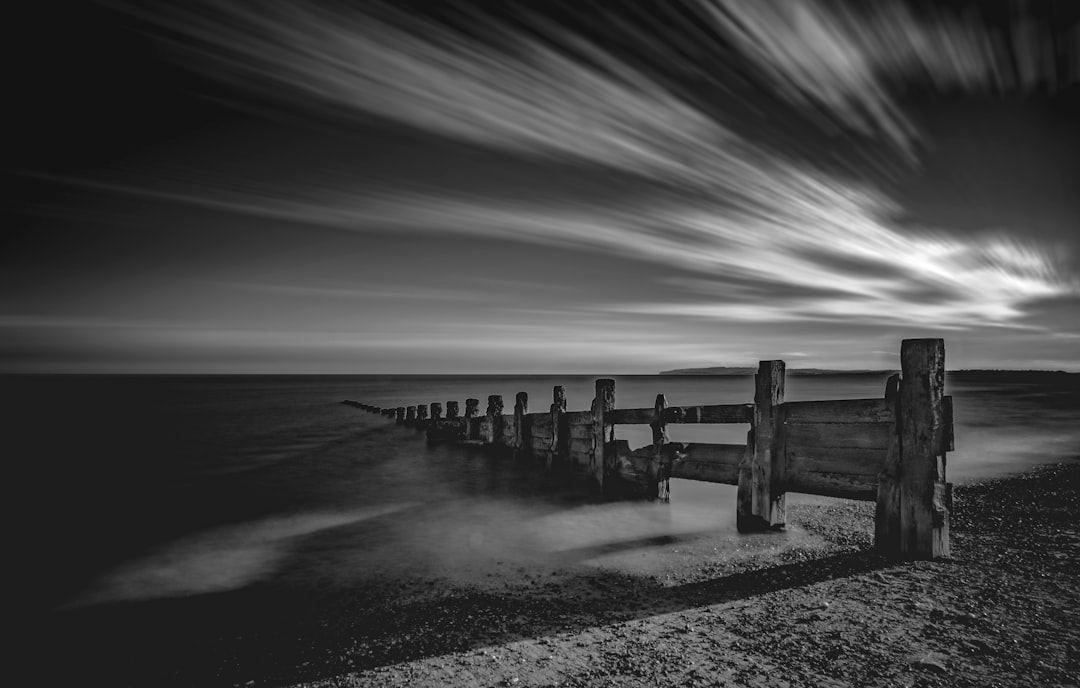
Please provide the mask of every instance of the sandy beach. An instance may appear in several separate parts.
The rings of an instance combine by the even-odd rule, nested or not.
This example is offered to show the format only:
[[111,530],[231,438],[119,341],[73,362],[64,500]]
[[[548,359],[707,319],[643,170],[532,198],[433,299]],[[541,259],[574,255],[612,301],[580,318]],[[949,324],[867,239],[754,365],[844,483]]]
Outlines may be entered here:
[[410,603],[407,597],[386,601],[384,618],[361,625],[382,630],[357,634],[357,618],[343,617],[340,632],[354,635],[353,670],[299,686],[407,685],[532,686],[667,685],[810,686],[872,685],[891,686],[1068,686],[1080,673],[1080,594],[1076,573],[1080,555],[1080,465],[1074,461],[1036,469],[1024,475],[957,487],[953,521],[953,557],[948,561],[889,563],[871,552],[872,505],[854,502],[796,507],[790,516],[793,523],[822,537],[821,546],[774,551],[768,544],[736,561],[710,561],[703,541],[670,544],[679,565],[649,585],[600,574],[571,583],[538,579],[506,592],[458,590],[438,599]]
[[[740,539],[734,555],[707,533],[653,538],[586,554],[600,565],[501,563],[472,579],[440,576],[430,571],[365,578],[345,587],[329,581],[316,592],[299,593],[283,579],[228,593],[75,611],[43,629],[42,648],[63,651],[63,661],[39,663],[50,686],[107,680],[114,685],[367,686],[836,685],[1067,686],[1080,672],[1080,593],[1076,573],[1080,558],[1080,463],[1075,459],[1012,477],[956,487],[952,526],[953,557],[946,561],[890,563],[872,551],[872,503],[843,501],[791,506],[787,534],[768,534]],[[656,553],[647,571],[604,565],[643,548]]]

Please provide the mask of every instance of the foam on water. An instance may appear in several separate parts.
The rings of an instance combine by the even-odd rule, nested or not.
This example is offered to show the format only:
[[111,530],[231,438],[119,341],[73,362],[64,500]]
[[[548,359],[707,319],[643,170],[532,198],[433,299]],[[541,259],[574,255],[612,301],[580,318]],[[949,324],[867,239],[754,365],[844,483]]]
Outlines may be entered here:
[[[7,386],[16,470],[12,483],[36,486],[35,494],[20,495],[22,512],[38,514],[22,557],[39,563],[38,592],[54,605],[183,596],[235,589],[282,575],[302,585],[311,580],[355,581],[359,577],[422,571],[469,581],[498,569],[498,561],[531,566],[615,566],[634,570],[669,555],[677,543],[707,537],[718,553],[736,557],[746,540],[734,532],[735,488],[673,480],[671,504],[600,503],[593,491],[569,488],[533,462],[497,458],[468,447],[427,446],[421,433],[340,403],[345,397],[388,407],[502,394],[509,405],[517,391],[529,392],[532,412],[546,410],[554,383],[566,386],[570,411],[587,408],[593,392],[593,377],[452,377],[308,377],[22,378]],[[1073,381],[1064,387],[948,380],[946,391],[955,397],[957,451],[949,455],[949,479],[955,481],[1023,470],[1026,466],[1077,454],[1080,449],[1080,406]],[[751,377],[617,376],[618,407],[651,407],[659,391],[674,405],[751,402],[754,388]],[[789,377],[788,400],[881,397],[886,376]],[[744,443],[748,426],[686,426],[671,427],[672,440]],[[616,436],[640,447],[652,441],[648,426],[618,426]],[[63,400],[65,432],[56,432],[57,400]],[[805,535],[789,529],[782,542],[796,542]],[[790,495],[794,503],[818,498]],[[49,495],[45,510],[38,496]]]

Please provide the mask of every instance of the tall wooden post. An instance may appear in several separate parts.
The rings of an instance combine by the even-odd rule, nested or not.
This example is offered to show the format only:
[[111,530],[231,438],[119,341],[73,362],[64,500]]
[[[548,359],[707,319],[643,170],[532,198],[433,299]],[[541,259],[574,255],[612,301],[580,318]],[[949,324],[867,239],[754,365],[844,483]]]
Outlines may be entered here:
[[528,426],[527,425],[528,420],[526,416],[528,412],[528,394],[524,392],[518,392],[515,399],[514,416],[514,442],[515,456],[525,448],[531,447],[531,440]]
[[480,439],[486,444],[491,444],[501,442],[502,436],[502,415],[504,407],[503,399],[501,395],[490,395],[488,398],[488,405],[486,411],[486,415],[481,421]]
[[430,412],[432,424],[436,423],[442,419],[443,405],[439,402],[432,402],[430,405]]
[[419,404],[416,408],[416,425],[421,428],[426,428],[428,424],[427,419],[428,405]]
[[761,361],[755,379],[755,401],[753,423],[753,444],[739,468],[738,502],[737,507],[737,527],[741,533],[782,527],[785,522],[785,495],[774,487],[774,470],[779,478],[783,472],[784,451],[782,446],[783,428],[777,425],[782,422],[777,406],[783,402],[785,381],[785,363],[781,361]]
[[405,408],[405,423],[411,425],[416,422],[416,405],[410,405]]
[[396,413],[396,419],[397,423],[404,423],[406,419],[406,407],[398,407],[395,409]]
[[480,424],[478,418],[478,412],[479,400],[474,398],[467,398],[464,417],[466,420],[466,438],[471,440],[476,439],[481,439],[479,431]]
[[470,419],[478,416],[479,399],[471,399],[466,399],[465,418]]
[[590,471],[594,476],[601,488],[605,486],[605,477],[614,471],[613,460],[614,456],[605,451],[606,445],[612,438],[613,426],[604,422],[604,412],[615,408],[615,381],[611,379],[597,379],[595,383],[596,394],[592,406],[593,425],[592,452],[590,459]]
[[887,552],[904,557],[919,558],[949,557],[949,532],[948,490],[945,480],[945,454],[948,432],[944,406],[944,343],[942,339],[912,339],[902,341],[898,423],[899,451],[899,503],[898,534],[886,528],[878,545]]
[[670,442],[667,430],[667,425],[663,417],[667,404],[665,394],[657,394],[654,406],[654,418],[651,424],[652,431],[654,455],[649,468],[649,483],[646,497],[666,502],[670,501],[670,492],[669,485],[670,467],[664,455],[664,446]]
[[446,419],[457,419],[459,416],[459,402],[455,401],[446,401]]
[[901,439],[899,434],[901,429],[899,400],[900,388],[900,374],[893,374],[887,380],[885,394],[886,403],[893,413],[893,419],[886,456],[882,469],[878,476],[878,484],[875,517],[875,546],[879,549],[895,555],[899,554],[901,489],[900,484]]
[[550,407],[552,431],[552,439],[546,463],[547,470],[551,470],[558,459],[566,455],[568,444],[568,430],[565,417],[567,405],[565,390],[563,386],[555,385],[553,389],[553,402]]

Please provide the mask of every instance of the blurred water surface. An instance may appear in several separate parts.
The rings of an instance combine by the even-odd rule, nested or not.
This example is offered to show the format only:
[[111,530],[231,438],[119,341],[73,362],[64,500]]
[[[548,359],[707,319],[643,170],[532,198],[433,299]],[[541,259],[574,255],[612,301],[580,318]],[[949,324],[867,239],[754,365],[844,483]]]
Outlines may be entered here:
[[[707,533],[734,553],[742,542],[734,530],[735,488],[674,480],[672,503],[601,502],[592,491],[554,479],[533,462],[494,457],[474,448],[427,445],[422,434],[339,402],[347,398],[385,406],[478,398],[501,393],[509,410],[516,392],[527,391],[533,412],[548,409],[553,384],[566,386],[569,410],[587,409],[593,394],[593,377],[512,376],[19,376],[4,379],[11,517],[28,601],[37,611],[228,591],[281,575],[297,586],[344,584],[364,577],[424,573],[469,581],[490,573],[495,564],[601,564],[633,569],[651,546],[668,538]],[[955,397],[956,451],[949,455],[949,480],[965,481],[1076,455],[1080,446],[1080,396],[1075,378],[996,380],[950,374],[946,391]],[[671,404],[749,403],[754,381],[748,376],[616,376],[618,407],[647,407],[663,391]],[[884,375],[788,376],[787,400],[877,397],[884,393]],[[674,426],[670,433],[675,441],[744,442],[747,426]],[[648,427],[619,427],[616,435],[639,447],[650,441]]]

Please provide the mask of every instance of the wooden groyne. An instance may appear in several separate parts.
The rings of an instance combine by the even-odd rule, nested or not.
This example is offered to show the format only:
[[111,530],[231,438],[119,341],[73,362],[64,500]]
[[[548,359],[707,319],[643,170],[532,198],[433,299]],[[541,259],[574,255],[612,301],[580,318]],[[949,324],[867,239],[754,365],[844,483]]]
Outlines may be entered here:
[[[669,479],[676,478],[737,485],[737,526],[741,533],[784,527],[787,491],[876,502],[875,545],[894,556],[929,558],[949,556],[948,522],[951,505],[951,484],[945,482],[946,453],[953,450],[952,399],[944,394],[944,342],[940,339],[909,339],[901,344],[901,373],[890,377],[881,398],[794,402],[784,402],[785,362],[760,361],[752,403],[691,406],[670,406],[664,394],[658,394],[652,408],[618,409],[613,379],[595,380],[595,396],[588,410],[568,411],[564,387],[555,386],[549,409],[530,413],[527,393],[517,393],[512,414],[505,413],[501,395],[488,396],[485,413],[479,414],[479,399],[467,398],[463,415],[457,401],[442,402],[385,408],[349,400],[345,403],[426,431],[429,441],[481,445],[516,456],[542,460],[549,469],[564,469],[589,476],[607,495],[669,500]],[[746,444],[670,442],[667,426],[684,423],[748,424]],[[653,444],[635,450],[614,435],[617,425],[650,425]]]

